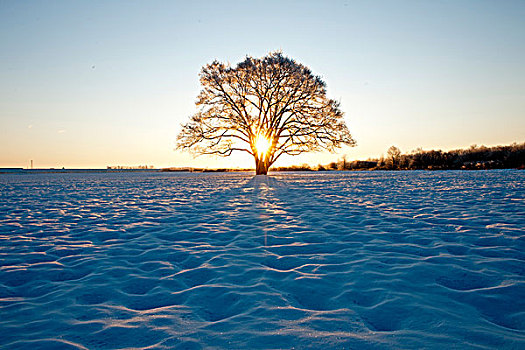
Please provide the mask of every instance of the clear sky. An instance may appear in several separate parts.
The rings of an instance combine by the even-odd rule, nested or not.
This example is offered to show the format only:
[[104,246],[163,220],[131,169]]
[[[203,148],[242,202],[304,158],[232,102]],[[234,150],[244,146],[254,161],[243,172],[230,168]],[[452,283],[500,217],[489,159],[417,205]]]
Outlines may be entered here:
[[174,150],[176,136],[181,126],[195,110],[194,102],[199,91],[198,75],[201,67],[215,59],[235,64],[248,55],[260,57],[276,49],[308,66],[327,82],[329,97],[340,100],[349,129],[358,143],[357,147],[341,149],[337,154],[318,153],[279,160],[275,165],[327,163],[346,155],[349,160],[381,156],[393,144],[406,153],[416,148],[448,150],[477,144],[494,145],[525,141],[525,1],[199,1],[0,1],[0,167],[27,167],[32,158],[36,167],[103,168],[109,165],[127,165],[235,167],[252,167],[253,160],[243,155],[228,158],[198,157]]

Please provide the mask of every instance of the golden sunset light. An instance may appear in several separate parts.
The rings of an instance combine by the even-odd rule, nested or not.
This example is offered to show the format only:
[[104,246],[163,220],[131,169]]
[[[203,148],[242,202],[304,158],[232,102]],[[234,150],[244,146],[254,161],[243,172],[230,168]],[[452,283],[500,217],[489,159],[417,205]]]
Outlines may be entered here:
[[255,141],[255,147],[257,151],[258,157],[262,158],[267,155],[269,150],[271,146],[271,141],[263,135],[262,134],[258,134]]

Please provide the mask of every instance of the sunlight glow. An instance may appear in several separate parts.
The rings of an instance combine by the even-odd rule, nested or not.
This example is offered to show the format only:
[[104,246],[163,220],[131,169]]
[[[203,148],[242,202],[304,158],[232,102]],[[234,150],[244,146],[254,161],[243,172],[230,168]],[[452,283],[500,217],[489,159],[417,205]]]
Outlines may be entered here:
[[271,146],[271,144],[270,140],[263,135],[262,134],[258,134],[255,141],[255,147],[259,156],[260,157],[265,156],[268,152]]

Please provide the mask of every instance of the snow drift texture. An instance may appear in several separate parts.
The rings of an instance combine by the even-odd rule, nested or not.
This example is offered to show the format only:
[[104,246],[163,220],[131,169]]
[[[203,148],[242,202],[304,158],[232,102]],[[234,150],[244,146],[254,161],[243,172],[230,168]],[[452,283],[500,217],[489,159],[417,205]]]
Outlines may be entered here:
[[282,174],[259,178],[248,174],[167,174],[161,173],[0,175],[0,348],[18,349],[223,348],[344,348],[367,349],[390,348],[525,348],[525,210],[524,171],[494,171],[486,172],[402,172]]

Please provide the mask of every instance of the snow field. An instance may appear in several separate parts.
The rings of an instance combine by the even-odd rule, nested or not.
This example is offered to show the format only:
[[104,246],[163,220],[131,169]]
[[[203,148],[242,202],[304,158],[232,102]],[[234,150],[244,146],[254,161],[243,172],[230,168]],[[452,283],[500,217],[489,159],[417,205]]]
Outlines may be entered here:
[[519,170],[468,172],[367,172],[281,173],[258,177],[244,173],[208,174],[170,173],[56,174],[0,175],[0,348],[21,349],[84,349],[163,348],[168,349],[239,348],[279,349],[286,348],[391,349],[456,347],[478,349],[517,349],[525,347],[525,173]]

